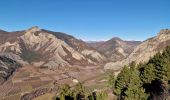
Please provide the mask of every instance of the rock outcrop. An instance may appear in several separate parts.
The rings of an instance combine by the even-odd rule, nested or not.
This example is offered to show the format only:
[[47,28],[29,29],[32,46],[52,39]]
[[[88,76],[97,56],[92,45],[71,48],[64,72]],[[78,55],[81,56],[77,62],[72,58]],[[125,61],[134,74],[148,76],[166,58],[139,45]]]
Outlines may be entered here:
[[126,65],[134,61],[137,63],[144,62],[146,62],[158,52],[162,52],[164,49],[166,47],[170,45],[170,30],[168,29],[164,29],[160,31],[157,36],[150,38],[144,41],[134,49],[134,50],[125,60],[116,62],[112,62],[108,63],[105,65],[105,69],[112,69],[117,68],[115,69],[119,68],[119,69],[125,65]]
[[13,59],[15,58],[11,56],[13,55],[7,54],[0,54],[0,84],[1,84],[8,79],[17,68],[22,66],[22,65]]
[[0,32],[0,52],[3,53],[12,53],[18,56],[15,60],[16,60],[17,62],[19,57],[19,61],[26,64],[27,63],[50,68],[56,68],[64,66],[79,65],[93,65],[102,63],[106,62],[106,57],[94,49],[86,45],[86,43],[71,36],[64,33],[58,32],[54,32],[42,29],[40,29],[37,27],[33,27],[29,29],[24,31],[11,32],[1,31]]

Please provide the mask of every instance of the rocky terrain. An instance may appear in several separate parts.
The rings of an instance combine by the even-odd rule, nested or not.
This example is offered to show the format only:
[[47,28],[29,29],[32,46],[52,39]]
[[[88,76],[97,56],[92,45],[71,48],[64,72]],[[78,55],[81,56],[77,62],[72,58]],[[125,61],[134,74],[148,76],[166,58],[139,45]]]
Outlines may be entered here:
[[36,66],[42,66],[50,68],[57,68],[62,66],[81,65],[93,65],[101,63],[104,63],[106,60],[105,56],[101,54],[94,49],[88,46],[84,42],[64,33],[57,32],[53,32],[42,29],[40,29],[37,27],[33,27],[29,29],[24,31],[10,32],[0,31],[0,52],[3,53],[12,53],[18,56],[26,63],[30,63]]
[[117,37],[115,37],[107,41],[95,42],[88,42],[87,44],[92,47],[99,51],[100,52],[104,53],[107,57],[108,58],[110,58],[108,59],[114,62],[119,61],[120,61],[128,57],[129,55],[130,54],[131,54],[136,47],[137,46],[142,42],[138,41],[125,41]]
[[12,57],[7,54],[0,54],[0,84],[1,84],[8,79],[9,75],[10,77],[12,73],[19,67],[21,67],[21,65],[12,58],[14,57]]
[[[39,96],[47,92],[41,91],[41,89],[46,88],[53,88],[53,83],[62,84],[67,83],[74,84],[73,79],[78,80],[82,82],[90,81],[97,77],[103,73],[103,66],[100,66],[106,63],[107,59],[104,54],[99,52],[93,48],[87,45],[84,41],[77,39],[72,36],[59,32],[54,32],[43,29],[37,27],[33,27],[27,30],[12,32],[8,32],[0,30],[0,84],[0,99],[7,98],[11,98],[15,100],[22,99],[21,96],[26,93],[32,93],[32,91],[38,91],[29,96],[31,98],[35,96]],[[40,92],[38,90],[40,87]]]
[[170,30],[168,29],[164,29],[160,31],[157,36],[150,38],[144,41],[134,49],[134,50],[127,58],[122,61],[108,63],[105,65],[105,69],[115,69],[117,70],[121,68],[121,67],[130,63],[133,61],[135,61],[137,63],[143,62],[147,62],[149,59],[150,58],[154,56],[157,52],[161,52],[165,47],[170,45]]
[[[72,85],[76,84],[72,81],[75,80],[82,82],[85,86],[90,87],[94,85],[95,89],[98,84],[98,88],[105,87],[106,83],[106,78],[105,73],[108,73],[103,70],[103,66],[105,63],[104,69],[111,69],[115,70],[115,74],[117,74],[123,66],[128,64],[134,61],[137,63],[144,62],[148,61],[150,57],[152,57],[158,52],[163,50],[166,46],[170,45],[170,30],[166,29],[160,31],[157,36],[148,39],[142,42],[138,41],[126,41],[116,37],[111,39],[107,41],[95,42],[85,42],[74,37],[70,35],[60,32],[55,32],[43,29],[37,27],[33,27],[27,30],[12,32],[8,32],[0,30],[0,88],[0,99],[4,97],[11,98],[13,97],[18,98],[24,97],[21,99],[28,98],[34,98],[44,94],[48,92],[47,90],[53,88],[55,84],[59,84],[68,83]],[[22,95],[27,92],[29,94]]]
[[8,32],[1,30],[0,31],[0,83],[3,83],[10,76],[11,76],[14,71],[20,66],[25,66],[31,64],[29,65],[37,66],[42,68],[57,69],[63,69],[65,70],[74,65],[86,66],[87,65],[97,65],[105,63],[107,60],[105,56],[89,46],[84,42],[64,33],[58,32],[54,32],[38,28],[39,27],[32,27],[32,28],[25,30],[22,31]]

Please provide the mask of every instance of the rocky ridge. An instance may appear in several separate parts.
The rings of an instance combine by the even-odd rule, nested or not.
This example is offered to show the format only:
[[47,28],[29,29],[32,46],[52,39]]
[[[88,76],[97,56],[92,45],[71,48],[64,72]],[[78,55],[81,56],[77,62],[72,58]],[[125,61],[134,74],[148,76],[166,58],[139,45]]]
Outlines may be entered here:
[[118,70],[123,67],[123,66],[128,64],[134,61],[138,64],[138,63],[142,62],[146,62],[158,52],[162,52],[163,51],[165,47],[170,45],[170,30],[168,29],[164,29],[160,31],[157,36],[150,38],[144,41],[134,49],[134,50],[127,58],[122,61],[114,62],[107,63],[105,66],[105,69],[113,69]]
[[28,63],[33,64],[37,66],[44,66],[50,68],[57,68],[63,66],[80,65],[87,65],[91,64],[93,65],[101,63],[103,63],[106,61],[106,57],[98,52],[94,49],[88,46],[82,41],[77,39],[72,36],[65,34],[66,33],[48,31],[43,29],[39,29],[38,27],[33,27],[29,29],[24,31],[10,32],[1,31],[0,34],[1,35],[0,40],[0,52],[3,53],[12,53],[18,56],[22,59],[22,63]]
[[128,57],[130,53],[132,53],[136,46],[140,44],[142,42],[138,41],[125,41],[117,37],[115,37],[107,41],[92,42],[88,42],[87,44],[92,47],[99,51],[100,52],[101,52],[107,56],[108,59],[109,57],[109,60],[114,62],[123,60]]

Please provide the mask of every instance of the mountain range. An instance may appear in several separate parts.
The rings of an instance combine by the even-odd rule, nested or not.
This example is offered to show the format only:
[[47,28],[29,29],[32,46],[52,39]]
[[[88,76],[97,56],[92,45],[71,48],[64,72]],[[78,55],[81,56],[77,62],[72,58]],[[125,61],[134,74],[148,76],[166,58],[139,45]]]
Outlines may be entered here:
[[128,54],[131,54],[136,47],[137,46],[142,42],[138,41],[125,41],[117,37],[113,37],[115,38],[111,38],[110,40],[98,42],[87,42],[88,45],[94,48],[98,51],[104,54],[105,54],[106,57],[110,59],[109,60],[114,62],[123,60],[124,59],[130,55]]
[[[2,55],[7,55],[8,59],[11,59],[15,61],[24,66],[28,64],[31,64],[35,66],[52,69],[57,69],[61,68],[70,67],[73,65],[80,65],[82,66],[102,64],[106,62],[108,60],[105,56],[86,44],[86,43],[82,41],[64,33],[48,31],[43,29],[39,29],[38,27],[33,27],[27,30],[12,32],[0,31],[0,51]],[[3,60],[0,64],[2,68],[0,71],[3,75],[0,75],[4,78],[6,78],[10,75],[7,75],[8,71],[12,70],[7,66],[5,69],[3,62],[4,64]]]
[[135,64],[144,63],[146,62],[157,53],[160,52],[162,52],[165,48],[166,47],[170,45],[170,30],[168,29],[163,29],[156,35],[158,36],[152,37],[147,39],[137,46],[129,56],[125,59],[121,61],[107,63],[104,67],[106,68],[104,69],[112,69],[119,70],[125,65],[131,64],[130,63],[135,61],[137,63]]
[[128,64],[133,61],[135,61],[138,63],[147,61],[147,60],[158,52],[163,50],[169,44],[170,40],[170,30],[166,29],[160,31],[157,36],[148,39],[142,42],[140,41],[129,41],[123,40],[117,37],[112,38],[107,41],[93,41],[89,42],[83,41],[65,33],[59,32],[55,32],[39,28],[37,26],[21,31],[9,32],[1,30],[0,31],[0,81],[1,83],[5,80],[19,67],[24,66],[30,64],[42,68],[46,68],[56,70],[62,68],[64,69],[68,67],[72,67],[74,65],[85,66],[92,65],[97,66],[95,65],[100,65],[104,66],[104,69],[112,69],[117,70],[121,69],[124,65]]

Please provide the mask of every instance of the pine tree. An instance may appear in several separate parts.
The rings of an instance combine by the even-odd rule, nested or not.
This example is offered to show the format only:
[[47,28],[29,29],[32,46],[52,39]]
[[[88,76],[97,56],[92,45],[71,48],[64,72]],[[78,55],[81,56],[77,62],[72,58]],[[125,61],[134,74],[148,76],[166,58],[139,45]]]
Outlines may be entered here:
[[[170,80],[170,47],[168,47],[161,53],[157,53],[154,57],[150,59],[148,63],[142,68],[144,69],[141,73],[141,78],[144,83],[143,83],[144,85],[147,84],[147,87],[146,87],[144,87],[148,90],[149,89],[149,92],[153,95],[157,95],[159,92],[159,95],[164,95],[162,94],[167,93],[170,88],[169,82]],[[159,87],[159,90],[155,90],[155,89]],[[152,87],[151,91],[150,88],[147,88],[149,87]],[[155,93],[157,94],[154,94]]]
[[60,100],[69,100],[67,99],[72,100],[74,99],[74,95],[72,89],[71,91],[71,87],[67,84],[63,84],[65,85],[60,86],[59,93],[60,91],[60,98],[59,96]]
[[131,77],[129,83],[127,90],[126,89],[124,99],[127,100],[147,100],[148,96],[145,92],[143,88],[142,87],[142,83],[139,76],[139,71],[138,70],[133,68],[134,67],[129,68],[131,69],[131,72],[129,77]]
[[148,99],[148,95],[145,93],[144,89],[140,87],[140,88],[134,85],[135,86],[131,86],[126,90],[128,91],[125,91],[126,96],[124,96],[124,100],[147,100]]
[[115,83],[115,76],[113,72],[110,72],[108,76],[108,86],[109,88],[113,88],[113,86]]
[[144,70],[142,74],[141,79],[144,83],[150,83],[154,80],[156,79],[155,72],[155,68],[153,64],[149,64],[147,65],[142,65],[144,66]]
[[106,91],[100,91],[102,92],[98,92],[97,95],[96,100],[108,100],[108,95]]
[[142,87],[142,81],[141,81],[139,76],[139,72],[136,68],[136,65],[133,65],[133,66],[129,68],[125,67],[123,69],[119,74],[116,80],[115,85],[115,93],[117,94],[118,98],[118,99],[125,100],[147,100],[148,96],[145,92],[143,88]]
[[114,92],[118,95],[122,95],[120,94],[124,92],[121,90],[126,90],[127,87],[130,79],[129,75],[130,77],[130,69],[126,66],[125,66],[120,73],[119,73],[115,82],[114,88]]
[[81,83],[77,83],[79,84],[76,84],[75,88],[74,86],[74,90],[75,98],[78,100],[79,100],[83,98],[85,98],[85,88]]

